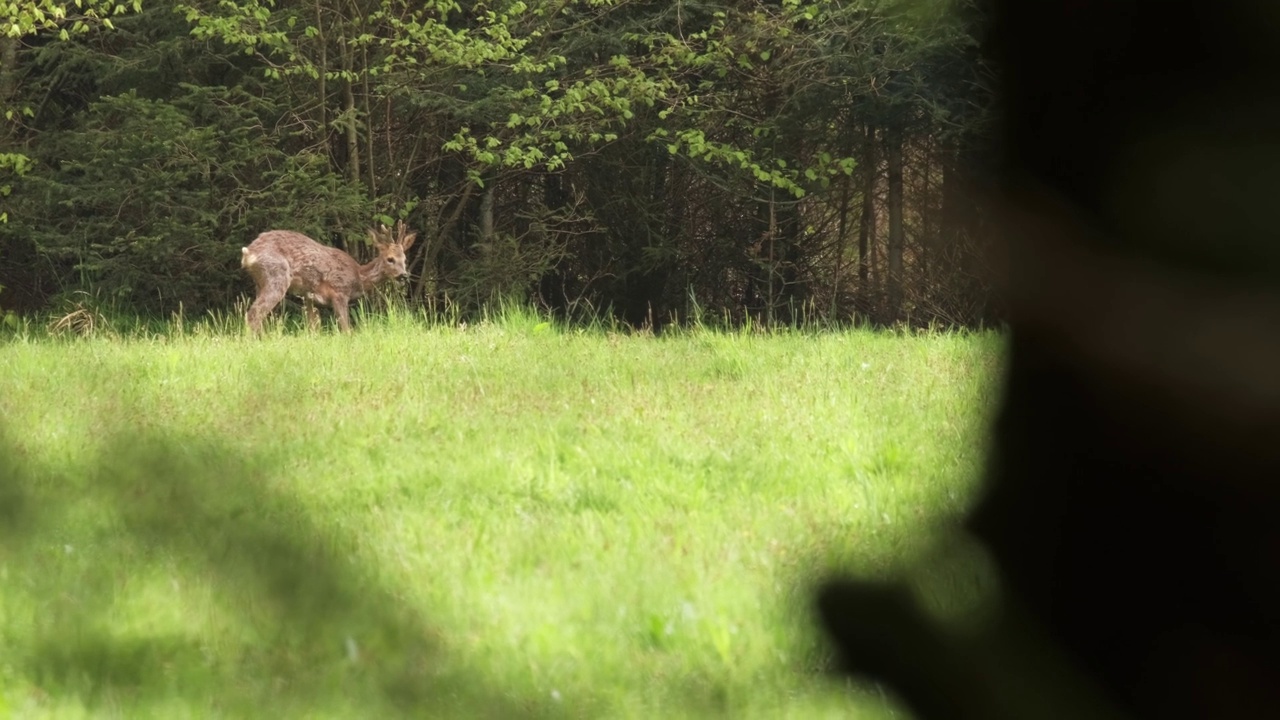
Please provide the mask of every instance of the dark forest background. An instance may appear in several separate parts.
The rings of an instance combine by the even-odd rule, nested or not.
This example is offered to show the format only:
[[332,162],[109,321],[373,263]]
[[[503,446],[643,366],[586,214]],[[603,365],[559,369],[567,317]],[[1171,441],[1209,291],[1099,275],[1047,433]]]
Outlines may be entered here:
[[610,316],[639,326],[702,315],[735,324],[825,320],[970,326],[998,320],[985,253],[993,225],[981,191],[991,170],[992,82],[978,55],[980,14],[973,0],[905,4],[891,0],[277,0],[196,0],[187,3],[40,0],[9,12],[0,42],[0,311],[41,312],[77,296],[143,315],[231,310],[252,285],[239,267],[240,248],[268,228],[292,228],[366,258],[365,229],[403,218],[422,240],[411,251],[407,299],[413,305],[471,313],[496,300],[531,303],[565,318]]

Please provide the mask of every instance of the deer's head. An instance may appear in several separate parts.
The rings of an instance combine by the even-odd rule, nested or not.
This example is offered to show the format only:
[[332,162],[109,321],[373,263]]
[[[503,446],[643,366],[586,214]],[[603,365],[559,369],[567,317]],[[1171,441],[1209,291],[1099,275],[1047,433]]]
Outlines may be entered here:
[[407,231],[402,220],[396,224],[394,231],[381,224],[377,229],[368,231],[370,238],[378,254],[374,261],[378,274],[384,278],[399,278],[407,275],[406,252],[416,238],[416,233]]

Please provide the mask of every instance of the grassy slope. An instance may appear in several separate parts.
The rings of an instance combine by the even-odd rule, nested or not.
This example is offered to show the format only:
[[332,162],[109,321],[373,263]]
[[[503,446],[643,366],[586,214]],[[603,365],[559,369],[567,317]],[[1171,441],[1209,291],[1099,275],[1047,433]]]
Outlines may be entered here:
[[462,330],[370,322],[355,337],[286,335],[255,343],[210,332],[163,339],[10,342],[0,350],[0,527],[0,705],[34,717],[383,716],[408,712],[444,717],[816,717],[885,714],[881,700],[833,687],[815,671],[823,659],[810,634],[805,581],[826,564],[872,569],[905,550],[925,520],[963,510],[981,459],[980,432],[1000,342],[995,335],[904,338],[866,332],[766,335],[696,333],[670,338],[562,332],[521,318]]

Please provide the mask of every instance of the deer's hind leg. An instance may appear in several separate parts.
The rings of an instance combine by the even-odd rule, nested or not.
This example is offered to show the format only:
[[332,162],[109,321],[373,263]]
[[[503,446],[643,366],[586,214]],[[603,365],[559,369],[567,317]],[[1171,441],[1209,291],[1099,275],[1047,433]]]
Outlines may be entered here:
[[350,332],[351,329],[349,315],[349,310],[347,298],[343,297],[333,299],[332,306],[335,313],[339,327],[342,332]]
[[303,296],[303,306],[309,330],[313,332],[319,329],[320,325],[320,317],[319,312],[316,306],[316,296],[310,292]]
[[254,279],[256,288],[256,298],[246,313],[246,324],[256,334],[261,334],[263,320],[283,299],[288,289],[291,279],[287,262],[283,258],[268,255],[254,257],[252,262],[245,267]]

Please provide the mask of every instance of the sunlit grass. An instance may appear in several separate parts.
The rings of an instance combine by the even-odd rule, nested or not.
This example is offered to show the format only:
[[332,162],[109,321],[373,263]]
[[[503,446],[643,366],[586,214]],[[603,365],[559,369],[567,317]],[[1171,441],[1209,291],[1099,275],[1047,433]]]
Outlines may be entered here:
[[808,582],[831,566],[873,572],[910,550],[928,521],[961,513],[972,497],[1000,340],[995,334],[777,333],[680,332],[665,336],[565,330],[533,314],[512,313],[468,327],[427,325],[404,313],[366,323],[352,336],[279,328],[255,342],[224,318],[81,339],[52,339],[34,330],[0,343],[0,475],[0,708],[24,717],[378,717],[409,713],[437,717],[880,717],[892,711],[877,694],[845,688],[822,675],[826,658],[813,632]]

